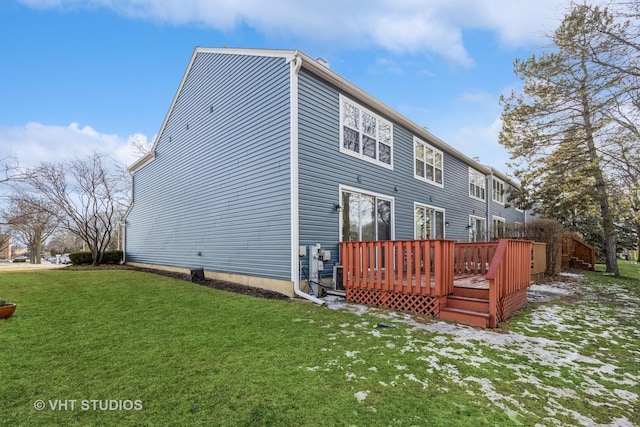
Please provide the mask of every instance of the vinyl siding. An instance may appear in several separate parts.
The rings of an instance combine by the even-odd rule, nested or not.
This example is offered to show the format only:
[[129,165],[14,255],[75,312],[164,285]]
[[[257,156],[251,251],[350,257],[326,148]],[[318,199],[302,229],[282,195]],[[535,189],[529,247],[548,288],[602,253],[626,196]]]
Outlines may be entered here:
[[135,173],[133,192],[134,203],[127,218],[126,251],[128,261],[190,268],[197,267],[215,271],[290,280],[290,113],[289,66],[283,58],[209,53],[199,52],[196,57],[156,146],[155,159]]
[[[492,215],[504,218],[507,224],[512,224],[516,222],[525,222],[525,213],[516,210],[513,202],[509,201],[509,195],[513,187],[506,182],[503,181],[505,190],[504,203],[500,203],[493,200],[491,192],[490,194],[489,211],[490,219]],[[489,188],[492,188],[492,178],[490,177],[488,181]]]
[[[470,214],[487,218],[487,203],[469,198],[468,164],[444,151],[444,187],[439,187],[414,178],[414,146],[412,133],[393,122],[393,171],[340,152],[339,90],[302,69],[299,78],[299,161],[300,245],[320,243],[324,248],[332,251],[332,263],[339,262],[338,245],[340,238],[340,213],[335,212],[333,204],[341,204],[339,189],[341,185],[390,197],[394,200],[393,212],[395,239],[414,239],[414,202],[445,209],[445,221],[450,224],[445,230],[445,238],[468,242],[469,234],[467,227]],[[389,120],[358,99],[349,98]],[[329,275],[330,269],[326,266],[324,273]]]

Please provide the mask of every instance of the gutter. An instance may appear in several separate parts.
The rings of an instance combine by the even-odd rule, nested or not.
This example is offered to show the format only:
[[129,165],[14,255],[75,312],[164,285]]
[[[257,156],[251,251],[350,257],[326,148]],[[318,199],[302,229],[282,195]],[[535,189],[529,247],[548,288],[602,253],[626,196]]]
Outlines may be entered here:
[[303,59],[301,53],[297,51],[286,60],[290,63],[290,123],[291,127],[290,142],[290,161],[291,203],[291,273],[295,295],[308,300],[319,305],[324,305],[325,301],[302,291],[300,287],[300,260],[298,259],[299,243],[299,211],[298,196],[299,188],[298,173],[299,163],[298,140],[298,74],[302,65]]

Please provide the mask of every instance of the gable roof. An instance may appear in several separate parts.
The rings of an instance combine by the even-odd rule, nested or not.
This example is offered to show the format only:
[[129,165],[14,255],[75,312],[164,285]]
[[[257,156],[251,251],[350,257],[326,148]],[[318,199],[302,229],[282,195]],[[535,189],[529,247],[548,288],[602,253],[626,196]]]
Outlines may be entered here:
[[437,148],[456,157],[475,169],[487,175],[493,174],[517,187],[516,183],[504,174],[493,168],[484,165],[466,155],[448,144],[425,129],[371,95],[327,67],[323,61],[317,60],[298,50],[262,49],[234,48],[216,48],[196,47],[171,104],[152,147],[148,153],[129,167],[130,172],[135,172],[154,159],[154,153],[159,137],[163,132],[171,115],[183,86],[199,53],[278,57],[284,58],[287,62],[296,61],[296,65],[306,70],[334,86],[341,91],[379,112],[394,122],[406,128],[414,135]]

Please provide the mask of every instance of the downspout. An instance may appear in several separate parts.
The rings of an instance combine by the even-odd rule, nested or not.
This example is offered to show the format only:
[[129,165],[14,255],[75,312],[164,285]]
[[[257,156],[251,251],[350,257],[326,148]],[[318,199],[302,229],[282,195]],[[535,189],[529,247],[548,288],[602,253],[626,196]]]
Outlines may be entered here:
[[[493,168],[490,172],[486,179],[486,214],[486,236],[492,238],[493,238],[493,223],[491,209],[491,203],[493,199],[493,179],[494,181]],[[491,233],[491,236],[488,234]]]
[[302,291],[300,287],[299,252],[299,173],[298,130],[298,74],[302,64],[302,59],[297,50],[294,55],[289,59],[290,67],[290,169],[291,195],[291,275],[293,282],[295,295],[321,305],[325,304],[325,301]]

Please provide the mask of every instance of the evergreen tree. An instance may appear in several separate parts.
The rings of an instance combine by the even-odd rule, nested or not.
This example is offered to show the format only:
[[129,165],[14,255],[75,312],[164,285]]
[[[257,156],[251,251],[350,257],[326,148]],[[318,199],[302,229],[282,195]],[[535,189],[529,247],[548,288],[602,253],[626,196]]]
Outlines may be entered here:
[[[624,38],[628,36],[621,29],[629,29],[612,18],[608,11],[582,4],[573,7],[552,36],[553,50],[524,60],[518,59],[514,62],[515,73],[525,83],[521,94],[512,92],[510,96],[501,98],[503,126],[499,140],[511,153],[516,174],[524,188],[519,197],[539,204],[544,213],[563,222],[572,221],[577,225],[590,217],[596,207],[600,226],[607,272],[617,274],[615,211],[612,199],[614,182],[607,177],[620,164],[619,146],[615,138],[620,123],[613,118],[629,93],[629,58],[615,58],[623,52],[629,52],[611,34]],[[610,66],[612,64],[628,64],[623,67]],[[599,228],[592,224],[592,229]]]

